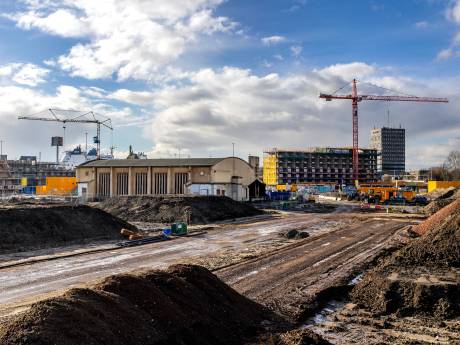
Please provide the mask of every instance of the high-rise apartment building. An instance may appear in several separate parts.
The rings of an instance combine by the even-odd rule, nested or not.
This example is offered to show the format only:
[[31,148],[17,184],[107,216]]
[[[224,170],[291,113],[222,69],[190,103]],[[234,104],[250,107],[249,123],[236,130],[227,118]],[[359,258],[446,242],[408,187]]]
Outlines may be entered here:
[[380,128],[375,128],[371,130],[370,144],[371,148],[377,150],[377,163],[378,171],[381,172],[394,174],[395,173],[400,173],[405,171],[405,129],[401,128],[393,128],[384,127]]

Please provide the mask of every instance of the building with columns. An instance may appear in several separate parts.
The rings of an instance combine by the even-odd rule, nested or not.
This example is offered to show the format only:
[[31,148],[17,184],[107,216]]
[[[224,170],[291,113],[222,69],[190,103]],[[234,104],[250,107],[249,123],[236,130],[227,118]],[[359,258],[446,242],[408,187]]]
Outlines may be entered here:
[[235,200],[242,201],[249,199],[248,187],[255,179],[254,169],[245,161],[236,157],[226,158],[194,158],[172,159],[133,159],[99,160],[86,162],[76,167],[76,173],[79,196],[85,199],[101,199],[121,195],[166,195],[170,194],[185,195],[215,195],[228,196]]

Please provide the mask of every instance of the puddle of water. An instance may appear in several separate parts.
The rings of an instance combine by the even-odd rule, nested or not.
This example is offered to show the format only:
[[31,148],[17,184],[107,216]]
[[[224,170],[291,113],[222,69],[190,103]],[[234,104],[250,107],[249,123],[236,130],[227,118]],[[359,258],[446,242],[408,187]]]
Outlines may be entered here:
[[357,276],[350,280],[351,281],[347,284],[351,286],[355,285],[360,282],[363,278],[363,273],[358,274]]
[[346,302],[344,301],[334,300],[330,300],[320,311],[313,316],[307,319],[304,324],[305,327],[321,324],[327,321],[327,317],[335,312],[344,306],[345,306]]
[[[321,324],[327,321],[327,317],[345,306],[349,302],[346,300],[341,300],[333,299],[328,301],[324,307],[318,312],[314,315],[306,320],[303,327],[309,327]],[[353,286],[360,282],[363,277],[363,273],[360,273],[349,281],[348,285]]]

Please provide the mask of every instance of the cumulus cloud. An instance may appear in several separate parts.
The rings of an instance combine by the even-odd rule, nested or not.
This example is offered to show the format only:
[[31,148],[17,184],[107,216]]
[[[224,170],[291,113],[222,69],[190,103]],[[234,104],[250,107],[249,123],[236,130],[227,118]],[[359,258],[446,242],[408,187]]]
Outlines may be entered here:
[[280,43],[286,40],[287,39],[283,36],[274,35],[274,36],[263,37],[261,40],[263,44],[268,46]]
[[[385,75],[385,69],[359,62],[312,70],[302,75],[281,76],[277,74],[256,75],[249,70],[231,67],[219,69],[203,69],[190,74],[188,81],[181,86],[173,85],[154,91],[154,106],[157,110],[152,117],[152,123],[144,131],[145,137],[154,138],[155,145],[148,156],[155,157],[171,156],[180,149],[189,149],[193,156],[211,156],[231,154],[231,142],[236,142],[238,151],[243,156],[249,152],[262,154],[264,148],[275,147],[304,148],[314,146],[351,146],[351,104],[347,101],[324,102],[318,98],[319,92],[333,92],[355,76],[385,87],[422,96],[444,96],[447,88],[440,88],[441,82],[421,81],[403,77]],[[413,142],[422,137],[431,139],[438,136],[449,136],[450,131],[460,129],[454,104],[459,97],[454,95],[449,105],[398,103],[391,103],[392,124],[406,126],[409,140]],[[388,104],[380,102],[362,102],[360,106],[360,144],[366,148],[370,129],[374,126],[386,125],[386,112]],[[422,162],[417,156],[408,156],[408,165],[412,167],[436,163],[437,156],[426,153]],[[358,85],[360,92],[382,94],[387,92],[362,84]],[[412,145],[422,149],[431,145],[429,139]],[[349,93],[351,89],[344,89],[343,93]]]
[[49,74],[50,70],[43,68],[33,64],[27,63],[12,63],[0,66],[0,77],[8,82],[13,82],[22,85],[33,87],[45,82],[45,77]]
[[93,79],[116,77],[119,81],[130,78],[141,79],[150,79],[154,73],[183,54],[188,46],[201,35],[231,32],[237,24],[226,17],[215,16],[213,11],[223,0],[113,0],[101,1],[79,0],[72,1],[64,0],[51,1],[43,0],[25,0],[25,10],[6,16],[15,21],[18,27],[27,30],[36,29],[54,35],[65,37],[78,37],[86,40],[74,45],[67,54],[60,56],[57,60],[61,68],[73,75]]

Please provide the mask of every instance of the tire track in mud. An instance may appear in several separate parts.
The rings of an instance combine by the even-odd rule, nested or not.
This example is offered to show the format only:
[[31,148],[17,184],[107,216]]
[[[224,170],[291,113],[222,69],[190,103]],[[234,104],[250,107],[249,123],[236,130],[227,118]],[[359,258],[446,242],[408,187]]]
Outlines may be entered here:
[[306,316],[306,311],[313,307],[307,304],[316,304],[315,296],[328,289],[338,286],[347,284],[351,277],[359,273],[381,250],[395,232],[406,225],[400,222],[376,220],[370,220],[350,226],[343,227],[333,231],[306,239],[294,245],[285,247],[257,258],[218,270],[214,272],[227,283],[241,293],[292,319],[298,319]]

